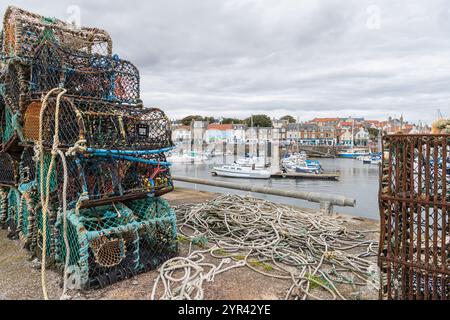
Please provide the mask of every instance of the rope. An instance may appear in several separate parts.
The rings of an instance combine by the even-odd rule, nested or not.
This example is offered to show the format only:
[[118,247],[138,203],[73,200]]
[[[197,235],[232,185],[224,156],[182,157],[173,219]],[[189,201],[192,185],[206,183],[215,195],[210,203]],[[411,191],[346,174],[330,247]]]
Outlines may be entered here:
[[[205,258],[204,254],[217,249],[217,247],[213,247],[212,249],[204,251],[196,251],[190,254],[187,258],[179,257],[166,261],[160,268],[159,274],[156,280],[152,291],[151,300],[155,300],[157,296],[157,290],[161,282],[165,292],[157,300],[204,300],[204,295],[203,282],[213,282],[216,276],[229,270],[245,266],[245,263],[239,262],[233,265],[223,268],[224,264],[229,264],[233,261],[230,259],[223,259],[217,267],[213,264],[204,262]],[[181,272],[182,276],[176,276]]]
[[63,235],[65,246],[65,262],[63,278],[63,292],[59,300],[66,300],[68,297],[67,293],[68,287],[68,271],[70,260],[70,246],[67,234],[67,193],[68,175],[67,164],[66,159],[64,154],[61,150],[57,150],[58,153],[61,158],[63,166],[64,175],[63,188],[63,196],[62,194],[63,202]]
[[[56,88],[49,91],[44,98],[40,112],[39,135],[38,145],[40,165],[40,185],[42,209],[42,218],[43,234],[41,270],[41,283],[44,299],[48,301],[48,296],[46,284],[46,276],[45,272],[46,268],[47,234],[47,214],[50,196],[50,184],[52,169],[55,161],[56,151],[59,141],[59,107],[61,98],[67,90]],[[47,108],[48,100],[50,96],[59,91],[60,91],[57,97],[55,117],[55,130],[52,155],[46,179],[46,189],[44,194],[44,161],[43,138],[43,121],[45,109]]]
[[[175,208],[178,218],[178,228],[181,235],[192,242],[196,239],[205,238],[217,248],[209,251],[212,257],[222,259],[230,258],[243,263],[252,270],[270,278],[289,280],[293,282],[286,294],[286,299],[342,299],[347,299],[340,291],[342,285],[378,287],[372,283],[375,278],[373,272],[376,268],[375,262],[366,259],[377,255],[378,242],[366,239],[367,231],[349,231],[338,218],[325,216],[254,198],[230,195],[223,195],[211,201],[200,204],[179,206]],[[180,295],[171,295],[166,286],[173,280],[170,271],[170,262],[161,267],[160,280],[165,283],[162,298],[180,297]],[[198,264],[183,260],[176,260],[179,267],[188,268],[195,273]],[[197,290],[202,283],[196,278],[184,279],[186,286]],[[189,292],[183,298],[201,298],[202,294]],[[156,291],[157,283],[152,290]]]

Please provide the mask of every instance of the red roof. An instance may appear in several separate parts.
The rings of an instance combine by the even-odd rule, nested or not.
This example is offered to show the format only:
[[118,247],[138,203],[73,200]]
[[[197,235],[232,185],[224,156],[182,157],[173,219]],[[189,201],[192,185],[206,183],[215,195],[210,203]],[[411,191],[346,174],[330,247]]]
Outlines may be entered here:
[[233,128],[233,124],[209,124],[207,130],[216,130],[221,131],[232,130]]
[[351,122],[341,122],[340,124],[341,128],[343,126],[353,126],[353,123]]

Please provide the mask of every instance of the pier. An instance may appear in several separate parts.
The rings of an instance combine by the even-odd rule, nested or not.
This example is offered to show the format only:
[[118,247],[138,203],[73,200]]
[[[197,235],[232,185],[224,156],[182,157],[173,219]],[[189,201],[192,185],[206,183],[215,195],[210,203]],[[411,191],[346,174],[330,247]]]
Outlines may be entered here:
[[[304,173],[285,173],[279,172],[271,175],[271,178],[278,179],[298,179],[319,180],[326,180],[339,181],[340,175],[335,173],[314,174]],[[217,174],[214,170],[212,171],[211,172],[212,176],[217,176]]]
[[307,173],[287,173],[277,172],[279,173],[272,174],[271,178],[288,179],[298,179],[319,180],[328,180],[339,181],[340,175],[336,173],[311,174]]

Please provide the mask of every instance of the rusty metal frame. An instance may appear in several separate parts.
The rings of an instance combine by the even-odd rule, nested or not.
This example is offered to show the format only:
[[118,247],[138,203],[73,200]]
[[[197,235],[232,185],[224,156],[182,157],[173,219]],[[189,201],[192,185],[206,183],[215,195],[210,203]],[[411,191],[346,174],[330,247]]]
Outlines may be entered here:
[[383,162],[381,170],[379,198],[381,225],[379,257],[379,265],[381,269],[381,280],[380,299],[389,299],[448,300],[450,296],[450,220],[450,166],[448,162],[450,155],[450,135],[391,135],[383,137]]

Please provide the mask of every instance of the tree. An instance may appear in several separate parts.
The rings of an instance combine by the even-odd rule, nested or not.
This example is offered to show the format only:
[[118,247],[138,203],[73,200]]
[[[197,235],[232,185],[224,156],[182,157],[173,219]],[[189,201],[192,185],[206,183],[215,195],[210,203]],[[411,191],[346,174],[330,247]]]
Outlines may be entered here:
[[245,120],[245,124],[249,127],[251,127],[253,123],[253,128],[254,127],[273,127],[273,124],[271,119],[266,115],[254,115],[254,116],[249,118]]
[[215,123],[217,122],[215,118],[213,117],[207,117],[203,118],[203,121],[210,123]]
[[368,130],[370,137],[371,140],[373,141],[377,139],[380,132],[381,131],[375,128],[369,128]]
[[192,121],[203,121],[203,117],[196,115],[192,115],[187,117],[186,117],[181,120],[181,123],[186,126],[190,126],[192,123]]
[[292,116],[288,115],[283,117],[279,120],[286,121],[288,121],[289,124],[295,123],[298,121]]
[[241,124],[242,122],[242,120],[234,118],[225,118],[222,120],[222,124]]

